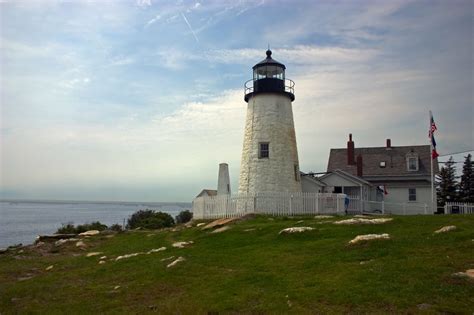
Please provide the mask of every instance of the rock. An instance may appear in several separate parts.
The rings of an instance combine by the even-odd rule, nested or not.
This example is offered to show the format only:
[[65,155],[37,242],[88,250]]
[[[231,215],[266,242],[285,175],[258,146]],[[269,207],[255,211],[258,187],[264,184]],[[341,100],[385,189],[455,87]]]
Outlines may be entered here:
[[51,265],[46,268],[44,269],[47,271],[49,271],[53,269],[54,267],[54,265]]
[[202,228],[202,230],[205,230],[213,228],[220,227],[235,221],[239,219],[240,218],[223,218],[225,219],[220,219],[213,221]]
[[117,290],[121,287],[118,285],[114,287],[114,290]]
[[86,257],[90,257],[97,256],[102,254],[102,252],[89,252],[91,253],[87,253],[86,256]]
[[329,215],[318,215],[313,218],[315,219],[328,219],[333,218],[333,216]]
[[302,232],[314,230],[314,228],[310,227],[290,227],[292,228],[287,228],[280,231],[279,234],[285,234],[300,233]]
[[137,256],[145,253],[141,252],[138,252],[138,253],[127,254],[125,255],[119,256],[114,260],[117,261],[123,259],[125,259]]
[[104,260],[107,259],[107,256],[104,256],[100,257],[100,260]]
[[434,233],[439,234],[439,233],[443,233],[455,230],[457,229],[457,227],[453,225],[451,226],[445,226],[435,231]]
[[23,281],[28,280],[33,278],[33,276],[26,276],[24,277],[20,277],[16,280],[19,281]]
[[175,258],[175,256],[169,256],[171,257],[161,259],[161,261],[166,261],[171,260]]
[[381,224],[392,221],[394,219],[390,218],[381,218],[373,219],[355,218],[351,218],[353,219],[348,219],[334,222],[332,223],[339,225],[343,225],[362,224]]
[[181,256],[179,257],[175,260],[174,261],[167,265],[167,268],[173,267],[174,266],[180,262],[185,261],[185,260],[186,259]]
[[187,241],[189,242],[183,241],[179,242],[176,242],[172,244],[173,247],[178,248],[184,248],[186,246],[195,243],[192,241]]
[[248,229],[243,230],[246,232],[253,231],[257,230],[254,228],[250,228]]
[[79,241],[79,239],[75,238],[69,238],[67,239],[59,239],[59,240],[55,242],[55,246],[60,246],[66,244],[64,243]]
[[82,241],[78,241],[76,244],[76,247],[84,248],[88,246]]
[[451,275],[454,277],[459,277],[463,278],[474,279],[474,269],[469,269],[464,272],[458,272]]
[[90,230],[79,234],[79,236],[92,236],[97,235],[101,232],[97,230]]
[[299,220],[301,221],[297,221],[295,224],[305,223],[304,222],[304,220]]
[[157,249],[152,249],[147,252],[147,254],[149,254],[162,251],[166,250],[166,247],[161,247]]
[[380,239],[390,239],[390,238],[389,234],[385,233],[383,234],[373,234],[359,235],[357,236],[348,243],[351,244],[355,244],[364,241]]
[[418,309],[423,310],[427,310],[432,307],[432,305],[427,303],[421,303],[423,304],[418,304],[417,307]]
[[114,234],[109,234],[111,235],[107,235],[104,237],[108,238],[112,238],[116,235]]
[[105,260],[101,260],[100,259],[99,264],[104,264],[107,262]]
[[37,236],[35,243],[41,242],[54,240],[65,239],[75,238],[78,235],[76,234],[56,234],[52,235],[41,235]]
[[203,223],[199,223],[195,226],[198,227],[205,225],[207,223],[201,222]]
[[230,227],[228,226],[223,226],[221,227],[216,229],[211,232],[212,233],[220,233],[230,229]]

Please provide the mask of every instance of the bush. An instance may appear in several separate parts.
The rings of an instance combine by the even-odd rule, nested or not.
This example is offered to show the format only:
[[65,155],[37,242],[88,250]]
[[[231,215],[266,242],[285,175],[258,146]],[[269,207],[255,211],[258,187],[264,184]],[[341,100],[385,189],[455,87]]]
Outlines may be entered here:
[[145,209],[147,210],[140,210],[131,215],[128,220],[127,225],[127,229],[134,229],[139,227],[147,229],[158,229],[172,226],[175,224],[172,216],[167,213],[161,212],[157,212],[153,210]]
[[85,232],[91,230],[97,230],[101,231],[107,229],[107,225],[103,224],[98,221],[90,223],[87,223],[82,225],[74,226],[72,222],[70,222],[66,224],[62,224],[62,227],[57,230],[55,234],[77,234]]
[[189,222],[192,218],[193,217],[193,213],[188,210],[183,210],[185,211],[181,211],[176,217],[176,223],[180,224],[181,223],[185,223]]
[[111,225],[109,229],[113,231],[120,232],[122,231],[122,226],[119,224],[115,224]]

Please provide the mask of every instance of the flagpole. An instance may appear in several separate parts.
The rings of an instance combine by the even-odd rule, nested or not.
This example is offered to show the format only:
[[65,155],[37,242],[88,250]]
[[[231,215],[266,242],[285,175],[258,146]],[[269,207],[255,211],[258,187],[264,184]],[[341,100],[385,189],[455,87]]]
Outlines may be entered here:
[[429,120],[430,140],[430,152],[431,170],[431,174],[430,172],[431,180],[431,211],[433,215],[435,213],[434,209],[435,205],[434,191],[434,186],[433,167],[433,159],[432,155],[433,149],[433,143],[432,139],[433,133],[431,130],[432,126],[431,127],[432,115],[431,109],[429,112]]

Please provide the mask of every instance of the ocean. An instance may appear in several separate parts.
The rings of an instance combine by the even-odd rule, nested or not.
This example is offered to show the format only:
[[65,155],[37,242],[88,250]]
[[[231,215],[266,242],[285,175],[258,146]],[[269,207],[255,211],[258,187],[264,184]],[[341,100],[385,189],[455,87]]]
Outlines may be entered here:
[[66,224],[71,222],[76,225],[98,221],[109,226],[115,223],[122,225],[127,218],[136,211],[142,209],[149,209],[156,210],[168,213],[174,217],[181,211],[191,209],[191,203],[178,202],[174,203],[157,203],[111,202],[53,201],[5,201],[0,201],[0,248],[5,248],[9,246],[21,243],[25,245],[33,243],[38,235],[53,234],[62,224]]

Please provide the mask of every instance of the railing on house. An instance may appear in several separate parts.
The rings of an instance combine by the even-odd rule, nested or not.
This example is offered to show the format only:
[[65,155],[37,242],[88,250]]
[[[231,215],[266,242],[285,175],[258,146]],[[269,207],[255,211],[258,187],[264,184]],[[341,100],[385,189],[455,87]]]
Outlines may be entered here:
[[431,210],[427,204],[414,202],[401,203],[378,201],[360,200],[360,198],[355,196],[349,196],[348,214],[367,213],[391,214],[398,215],[405,215],[428,214],[432,214]]
[[447,214],[474,214],[474,203],[470,203],[452,202],[446,202],[445,206],[444,207],[444,213]]
[[328,214],[344,214],[344,194],[308,193],[258,193],[256,194],[241,194],[233,196],[228,195],[196,197],[193,201],[193,217],[197,219],[207,219],[224,218],[240,216],[251,213],[260,214],[265,214],[277,216],[307,215]]
[[[193,201],[193,207],[194,218],[199,219],[207,219],[224,218],[240,216],[250,213],[263,214],[278,216],[307,215],[328,214],[346,214],[345,204],[346,194],[316,193],[258,193],[256,194],[241,194],[232,196],[228,195],[196,197]],[[371,213],[405,215],[426,214],[432,214],[427,204],[413,202],[405,203],[398,203],[361,200],[353,196],[349,196],[349,203],[347,209],[347,214],[354,214]]]

